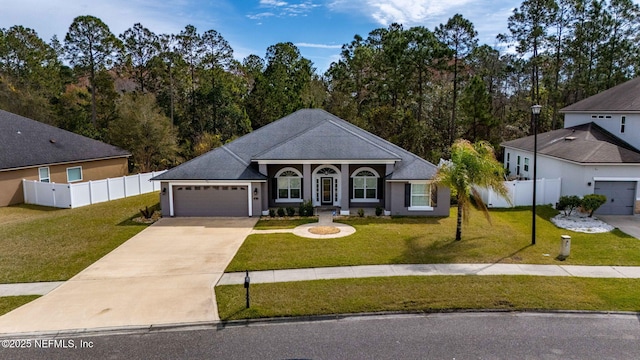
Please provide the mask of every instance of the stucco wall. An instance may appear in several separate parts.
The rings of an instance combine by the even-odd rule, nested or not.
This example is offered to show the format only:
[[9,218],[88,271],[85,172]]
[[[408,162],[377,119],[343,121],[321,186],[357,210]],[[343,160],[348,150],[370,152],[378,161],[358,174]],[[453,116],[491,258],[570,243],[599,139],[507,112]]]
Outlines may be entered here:
[[[128,160],[125,158],[117,158],[115,159],[100,160],[85,162],[80,162],[49,166],[50,182],[61,183],[67,183],[67,168],[81,166],[82,168],[82,182],[124,176],[128,174]],[[44,166],[38,166],[24,169],[0,172],[0,206],[7,206],[24,202],[22,183],[22,179],[31,180],[39,180],[39,168]]]
[[404,216],[421,216],[444,217],[448,217],[450,212],[450,190],[446,187],[438,187],[437,196],[437,204],[432,211],[409,211],[405,204],[405,182],[392,182],[390,185],[390,193],[391,215]]

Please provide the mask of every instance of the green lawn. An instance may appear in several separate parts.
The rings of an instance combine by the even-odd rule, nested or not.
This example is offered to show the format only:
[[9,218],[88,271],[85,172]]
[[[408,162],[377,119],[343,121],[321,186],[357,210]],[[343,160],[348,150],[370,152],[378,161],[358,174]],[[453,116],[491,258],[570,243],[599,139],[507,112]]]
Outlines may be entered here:
[[3,315],[8,312],[25,304],[34,300],[40,296],[34,295],[36,296],[18,296],[0,297],[0,315]]
[[22,205],[0,208],[0,283],[54,281],[67,280],[148,226],[132,222],[132,218],[139,216],[139,210],[147,206],[158,206],[158,193],[150,193],[114,201],[72,209],[58,209],[28,205]]
[[640,279],[607,279],[521,276],[431,276],[427,277],[398,277],[328,280],[251,285],[251,309],[245,309],[245,291],[242,285],[220,286],[215,288],[221,319],[226,320],[271,317],[280,317],[391,311],[432,312],[465,309],[548,310],[640,311],[640,305],[637,300],[640,296]]
[[[430,263],[506,263],[608,265],[640,265],[640,241],[617,230],[602,234],[592,234],[578,233],[558,228],[548,220],[557,212],[549,207],[538,207],[537,244],[531,247],[531,214],[529,208],[491,210],[493,226],[489,224],[480,212],[473,210],[469,223],[463,227],[463,237],[461,241],[454,241],[455,233],[456,209],[452,208],[450,218],[352,218],[342,221],[355,227],[357,232],[349,237],[330,239],[311,239],[298,237],[292,234],[255,234],[248,237],[226,270],[227,272],[253,270],[379,264]],[[571,256],[563,263],[555,259],[560,249],[560,237],[563,233],[572,235]]]

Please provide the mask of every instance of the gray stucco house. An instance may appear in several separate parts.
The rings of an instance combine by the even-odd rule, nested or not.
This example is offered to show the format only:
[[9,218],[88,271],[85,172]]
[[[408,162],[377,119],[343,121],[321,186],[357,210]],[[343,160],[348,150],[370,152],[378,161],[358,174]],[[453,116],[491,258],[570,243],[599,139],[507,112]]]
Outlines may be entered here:
[[435,165],[395,145],[325,111],[317,109],[300,110],[174,168],[151,180],[161,182],[161,204],[163,216],[252,216],[267,215],[270,208],[296,206],[309,199],[315,207],[334,208],[342,215],[354,213],[360,208],[382,207],[388,215],[449,216],[449,188],[437,188],[431,183],[437,169]]

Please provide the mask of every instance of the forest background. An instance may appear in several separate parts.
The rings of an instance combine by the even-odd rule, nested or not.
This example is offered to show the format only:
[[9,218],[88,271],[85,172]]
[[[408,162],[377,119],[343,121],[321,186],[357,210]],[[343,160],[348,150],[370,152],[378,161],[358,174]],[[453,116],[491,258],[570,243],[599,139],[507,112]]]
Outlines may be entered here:
[[355,34],[351,42],[343,45],[339,60],[331,64],[326,72],[321,75],[292,42],[278,43],[267,48],[265,56],[251,55],[236,61],[230,44],[214,29],[200,31],[190,24],[177,34],[155,34],[139,22],[119,35],[111,33],[107,24],[94,16],[77,16],[63,39],[41,40],[36,30],[17,25],[0,29],[0,108],[121,147],[132,153],[131,171],[166,170],[302,108],[322,108],[434,163],[449,156],[450,145],[458,138],[489,141],[498,150],[500,142],[532,134],[531,104],[543,105],[538,131],[542,132],[563,127],[561,108],[636,77],[640,72],[640,8],[630,0],[527,0],[508,17],[508,30],[495,39],[506,51],[479,42],[473,23],[459,14],[432,29],[419,26],[408,28],[396,23],[372,30],[366,37]]

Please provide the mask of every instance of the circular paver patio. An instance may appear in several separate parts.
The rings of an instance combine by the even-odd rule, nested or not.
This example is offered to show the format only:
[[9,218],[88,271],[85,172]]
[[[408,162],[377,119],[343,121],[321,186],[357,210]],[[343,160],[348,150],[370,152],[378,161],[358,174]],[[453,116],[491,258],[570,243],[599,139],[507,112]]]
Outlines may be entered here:
[[[343,237],[348,236],[352,234],[356,231],[352,226],[344,224],[332,222],[327,224],[325,223],[313,223],[301,225],[293,229],[293,234],[299,236],[303,237],[320,239],[335,238]],[[332,234],[327,234],[323,235],[319,234],[314,234],[308,230],[318,226],[329,226],[337,228],[339,232]]]

